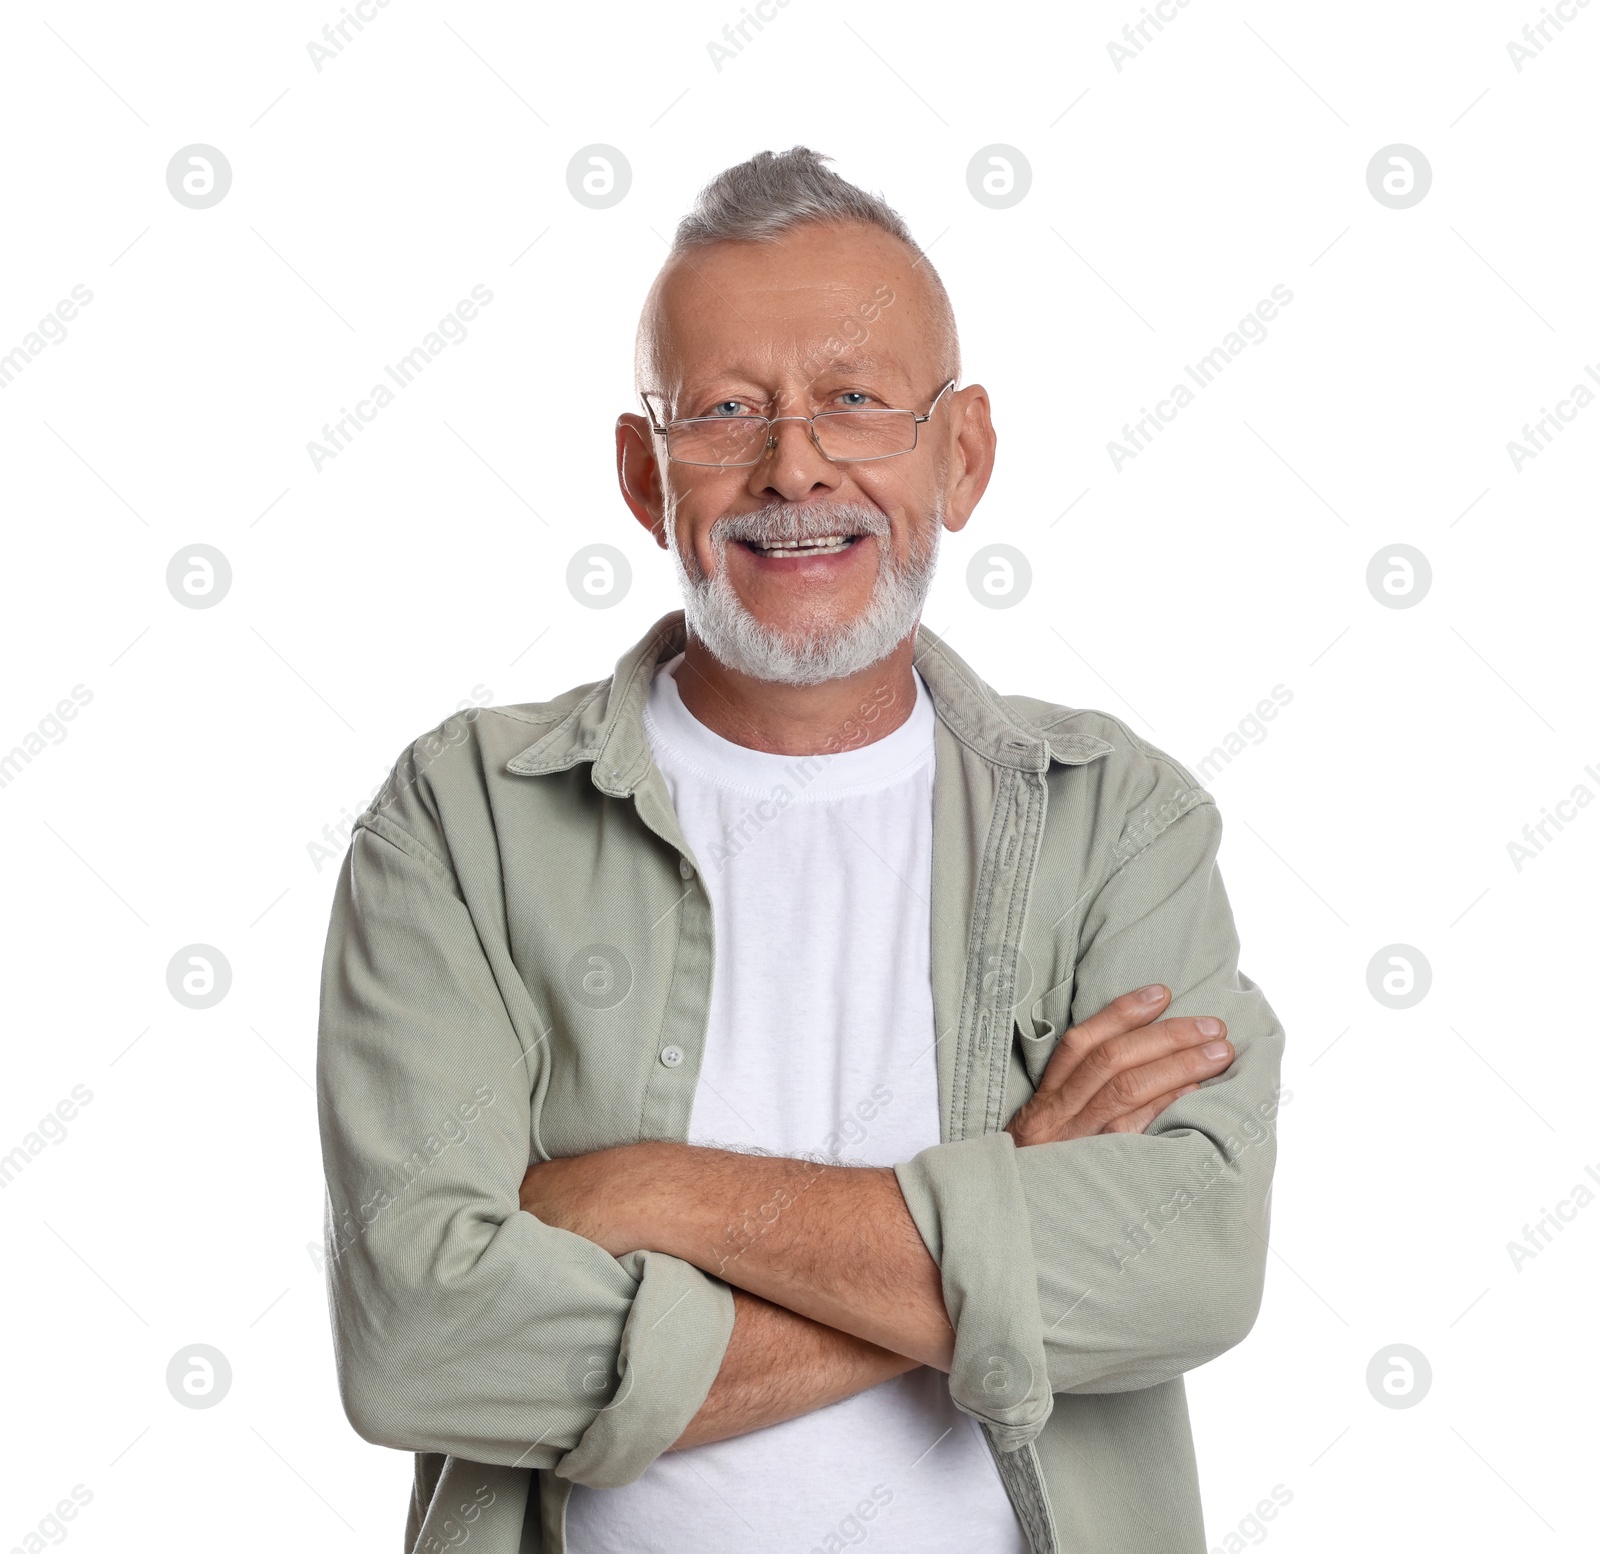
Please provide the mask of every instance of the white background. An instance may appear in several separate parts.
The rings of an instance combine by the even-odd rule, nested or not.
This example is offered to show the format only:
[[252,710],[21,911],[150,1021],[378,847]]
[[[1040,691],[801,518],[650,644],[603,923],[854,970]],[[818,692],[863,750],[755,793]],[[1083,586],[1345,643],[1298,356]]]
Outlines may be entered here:
[[[93,700],[0,790],[8,963],[0,1153],[80,1084],[94,1097],[0,1192],[5,1261],[3,1547],[20,1544],[76,1483],[94,1499],[66,1529],[75,1548],[398,1549],[410,1459],[361,1443],[340,1414],[319,1269],[322,1191],[313,1094],[317,977],[336,867],[309,847],[361,809],[403,746],[465,701],[526,702],[597,677],[676,598],[667,565],[615,496],[610,427],[631,401],[631,333],[669,232],[705,179],[759,149],[809,143],[903,212],[953,293],[968,380],[991,390],[1001,463],[975,522],[949,543],[925,619],[996,686],[1107,709],[1192,766],[1281,684],[1291,703],[1210,782],[1228,826],[1223,863],[1253,974],[1290,1032],[1267,1297],[1251,1338],[1189,1379],[1210,1542],[1218,1547],[1276,1484],[1294,1497],[1264,1534],[1275,1550],[1577,1548],[1591,1538],[1598,1204],[1517,1269],[1506,1246],[1600,1165],[1590,972],[1600,811],[1586,807],[1518,870],[1506,845],[1600,767],[1593,683],[1597,406],[1518,470],[1506,445],[1600,364],[1594,179],[1600,4],[1575,16],[1520,72],[1507,54],[1536,4],[1291,7],[1195,0],[1118,71],[1106,50],[1140,5],[937,7],[796,0],[719,71],[708,53],[737,3],[541,8],[395,0],[318,71],[305,47],[339,11],[329,4],[8,5],[0,13],[4,353],[80,283],[94,300],[0,391],[6,569],[0,752],[20,744],[78,684]],[[494,293],[468,333],[319,473],[306,446],[479,283]],[[1106,446],[1279,283],[1294,300],[1148,450],[1116,469]],[[564,584],[570,557],[603,541],[631,559],[634,585],[613,609],[581,608]],[[169,1359],[198,1342],[227,1355],[232,1389],[217,1408],[180,1408],[164,1382]],[[1034,581],[1014,609],[985,609],[965,584],[970,559],[998,540],[1028,557]],[[168,160],[192,142],[221,149],[234,173],[226,199],[195,211],[167,192]],[[1364,1379],[1373,1355],[1400,1342],[1428,1356],[1433,1387],[1417,1407],[1379,1407]],[[165,585],[169,560],[199,542],[228,557],[233,586],[214,609],[181,608]],[[1434,173],[1426,199],[1396,211],[1368,192],[1368,161],[1396,141],[1422,150]],[[1428,557],[1433,586],[1413,608],[1384,608],[1365,584],[1370,557],[1399,542]],[[1368,961],[1395,942],[1421,950],[1434,980],[1420,1004],[1394,1011],[1368,992]],[[995,142],[1020,150],[1033,170],[1027,198],[995,211],[968,192],[968,161]],[[204,1012],[168,994],[167,963],[193,942],[224,952],[233,988]],[[595,141],[625,153],[633,186],[606,211],[568,194],[568,160]]]

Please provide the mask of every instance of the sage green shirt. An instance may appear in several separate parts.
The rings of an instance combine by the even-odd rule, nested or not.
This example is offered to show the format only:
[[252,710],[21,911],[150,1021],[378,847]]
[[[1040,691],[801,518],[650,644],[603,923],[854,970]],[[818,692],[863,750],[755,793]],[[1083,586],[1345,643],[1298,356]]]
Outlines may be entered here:
[[[714,960],[711,904],[650,754],[641,714],[655,666],[684,648],[683,615],[670,614],[622,658],[610,678],[544,702],[459,713],[409,747],[354,830],[336,887],[322,975],[317,1089],[328,1200],[328,1285],[342,1402],[364,1439],[418,1454],[405,1554],[432,1554],[470,1539],[473,1554],[561,1554],[569,1484],[628,1484],[676,1439],[707,1396],[732,1331],[730,1287],[678,1258],[643,1249],[620,1257],[519,1210],[518,1189],[528,1161],[686,1134],[707,1025]],[[1182,767],[1106,715],[993,692],[926,628],[916,656],[936,709],[931,953],[941,1140],[894,1169],[940,1275],[955,1338],[950,1396],[979,1422],[1034,1554],[1204,1554],[1199,1492],[1182,1376],[1244,1338],[1262,1297],[1283,1031],[1259,989],[1237,969],[1238,940],[1215,862],[1221,827],[1215,804]],[[1172,1015],[1220,1015],[1238,1052],[1231,1069],[1165,1110],[1148,1131],[1018,1148],[1002,1126],[1032,1093],[1058,1035],[1122,993],[1156,980],[1173,988]]]

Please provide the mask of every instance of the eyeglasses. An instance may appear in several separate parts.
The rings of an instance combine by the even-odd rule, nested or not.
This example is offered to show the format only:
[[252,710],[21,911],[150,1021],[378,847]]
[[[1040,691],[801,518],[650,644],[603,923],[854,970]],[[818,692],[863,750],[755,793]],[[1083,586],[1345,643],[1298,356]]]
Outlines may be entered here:
[[902,409],[873,409],[828,411],[812,416],[771,417],[748,415],[678,419],[661,425],[646,394],[640,394],[654,433],[666,437],[668,458],[673,462],[701,467],[740,468],[757,465],[778,442],[773,427],[785,420],[805,421],[815,446],[831,463],[867,462],[911,452],[917,445],[918,427],[929,420],[940,399],[957,381],[951,379],[937,392],[925,415]]

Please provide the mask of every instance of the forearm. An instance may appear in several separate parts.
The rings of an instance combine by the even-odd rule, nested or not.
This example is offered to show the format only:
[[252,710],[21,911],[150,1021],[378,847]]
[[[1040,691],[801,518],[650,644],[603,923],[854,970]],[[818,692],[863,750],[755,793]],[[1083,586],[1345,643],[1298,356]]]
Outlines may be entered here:
[[810,1412],[856,1394],[917,1367],[917,1362],[735,1287],[735,1324],[720,1370],[704,1403],[670,1450],[678,1450],[748,1433]]
[[955,1341],[944,1303],[940,1272],[913,1221],[892,1168],[845,1167],[667,1143],[634,1146],[649,1151],[646,1185],[630,1204],[629,1245],[673,1254],[737,1287],[819,1323],[945,1372],[950,1366]]

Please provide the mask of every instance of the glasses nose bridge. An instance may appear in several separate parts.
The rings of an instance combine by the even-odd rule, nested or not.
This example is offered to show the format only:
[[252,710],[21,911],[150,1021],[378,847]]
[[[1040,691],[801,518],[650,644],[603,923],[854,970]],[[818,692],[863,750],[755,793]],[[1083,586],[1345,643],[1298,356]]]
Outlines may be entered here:
[[794,414],[767,418],[767,433],[762,455],[771,454],[778,446],[777,426],[784,421],[799,421],[805,423],[806,431],[809,439],[820,455],[825,458],[817,433],[814,416]]

